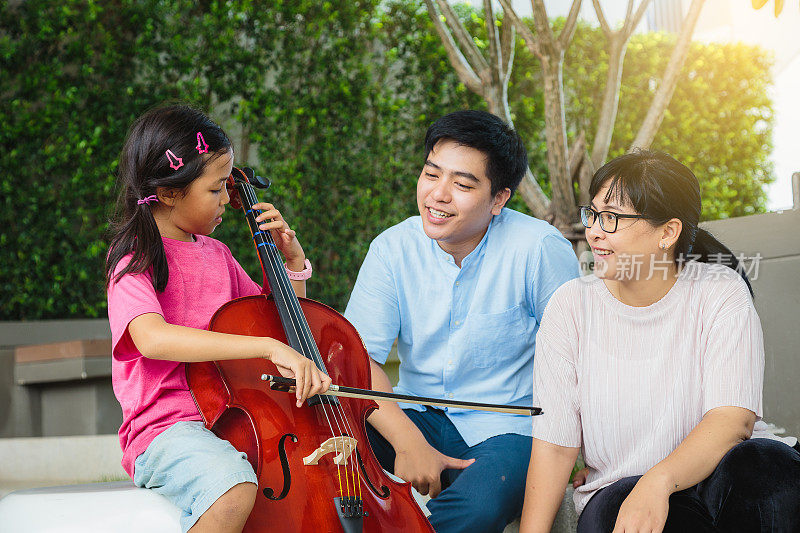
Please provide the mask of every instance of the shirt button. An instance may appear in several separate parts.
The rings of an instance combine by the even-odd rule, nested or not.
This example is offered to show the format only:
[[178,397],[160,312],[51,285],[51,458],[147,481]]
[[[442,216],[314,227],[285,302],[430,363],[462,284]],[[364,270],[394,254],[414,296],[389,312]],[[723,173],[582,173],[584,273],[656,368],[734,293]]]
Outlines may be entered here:
[[460,281],[456,281],[455,284],[456,286],[460,286]]
[[454,324],[457,326],[459,326],[461,322],[460,320],[456,320]]
[[449,396],[447,397],[452,399],[454,396],[454,394],[453,393],[449,393],[448,395]]
[[453,364],[452,360],[448,360],[447,363],[448,365],[452,365]]

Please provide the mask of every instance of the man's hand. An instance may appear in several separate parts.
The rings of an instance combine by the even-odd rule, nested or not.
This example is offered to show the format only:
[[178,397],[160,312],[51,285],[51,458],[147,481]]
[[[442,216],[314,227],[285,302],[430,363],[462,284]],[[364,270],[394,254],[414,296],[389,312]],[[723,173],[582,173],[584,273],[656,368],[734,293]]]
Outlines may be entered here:
[[426,442],[423,446],[415,449],[396,450],[394,474],[408,482],[421,494],[435,498],[441,491],[441,472],[446,469],[463,469],[474,463],[475,459],[463,460],[447,456],[439,452]]

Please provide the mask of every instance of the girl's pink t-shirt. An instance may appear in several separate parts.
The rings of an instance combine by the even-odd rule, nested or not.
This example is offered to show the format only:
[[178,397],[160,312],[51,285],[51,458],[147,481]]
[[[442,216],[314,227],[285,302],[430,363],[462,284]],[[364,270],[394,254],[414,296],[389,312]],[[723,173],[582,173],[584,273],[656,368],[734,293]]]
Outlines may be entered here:
[[[178,421],[197,421],[202,419],[188,387],[183,362],[150,359],[142,356],[130,338],[127,325],[137,316],[147,313],[161,314],[167,323],[201,329],[206,329],[211,318],[220,306],[234,298],[260,294],[262,288],[251,280],[224,244],[210,237],[197,235],[195,243],[163,238],[169,272],[168,283],[163,293],[157,293],[153,287],[151,271],[139,274],[127,274],[108,287],[108,312],[112,338],[112,381],[114,392],[122,407],[123,419],[119,434],[123,455],[122,466],[133,478],[134,462],[156,436]],[[115,273],[123,269],[131,259],[129,255],[116,266]]]

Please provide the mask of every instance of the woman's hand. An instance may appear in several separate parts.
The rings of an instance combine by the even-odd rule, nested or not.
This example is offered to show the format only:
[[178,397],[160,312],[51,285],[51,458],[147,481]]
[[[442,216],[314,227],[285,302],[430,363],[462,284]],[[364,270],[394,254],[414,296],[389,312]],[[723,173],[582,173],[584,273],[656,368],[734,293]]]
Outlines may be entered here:
[[292,271],[301,272],[304,268],[305,254],[296,236],[296,232],[292,230],[283,218],[279,210],[269,203],[259,203],[252,205],[253,209],[261,210],[263,212],[255,218],[259,225],[259,229],[264,230],[269,230],[278,250],[284,255],[288,266]]
[[581,486],[585,484],[588,474],[588,467],[584,467],[575,473],[572,483],[573,489],[576,489]]
[[331,384],[331,378],[326,374],[320,371],[312,361],[285,344],[276,341],[277,345],[271,353],[269,359],[275,365],[282,376],[295,379],[296,383],[295,391],[297,407],[301,407],[304,401],[309,397],[326,392]]
[[658,533],[662,532],[668,516],[670,491],[666,489],[662,483],[658,483],[653,481],[645,475],[637,483],[634,488],[623,502],[618,513],[613,533],[624,533],[653,532]]

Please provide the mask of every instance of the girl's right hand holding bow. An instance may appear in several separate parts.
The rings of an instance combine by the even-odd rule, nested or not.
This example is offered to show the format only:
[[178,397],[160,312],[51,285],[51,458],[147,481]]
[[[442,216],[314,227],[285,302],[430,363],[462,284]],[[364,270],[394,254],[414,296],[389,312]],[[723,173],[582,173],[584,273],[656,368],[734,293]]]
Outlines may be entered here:
[[278,341],[275,341],[276,346],[271,353],[269,358],[276,367],[283,377],[296,379],[296,385],[295,389],[298,407],[302,406],[303,401],[309,397],[326,392],[331,384],[331,378],[326,374],[318,369],[315,363],[290,347]]

